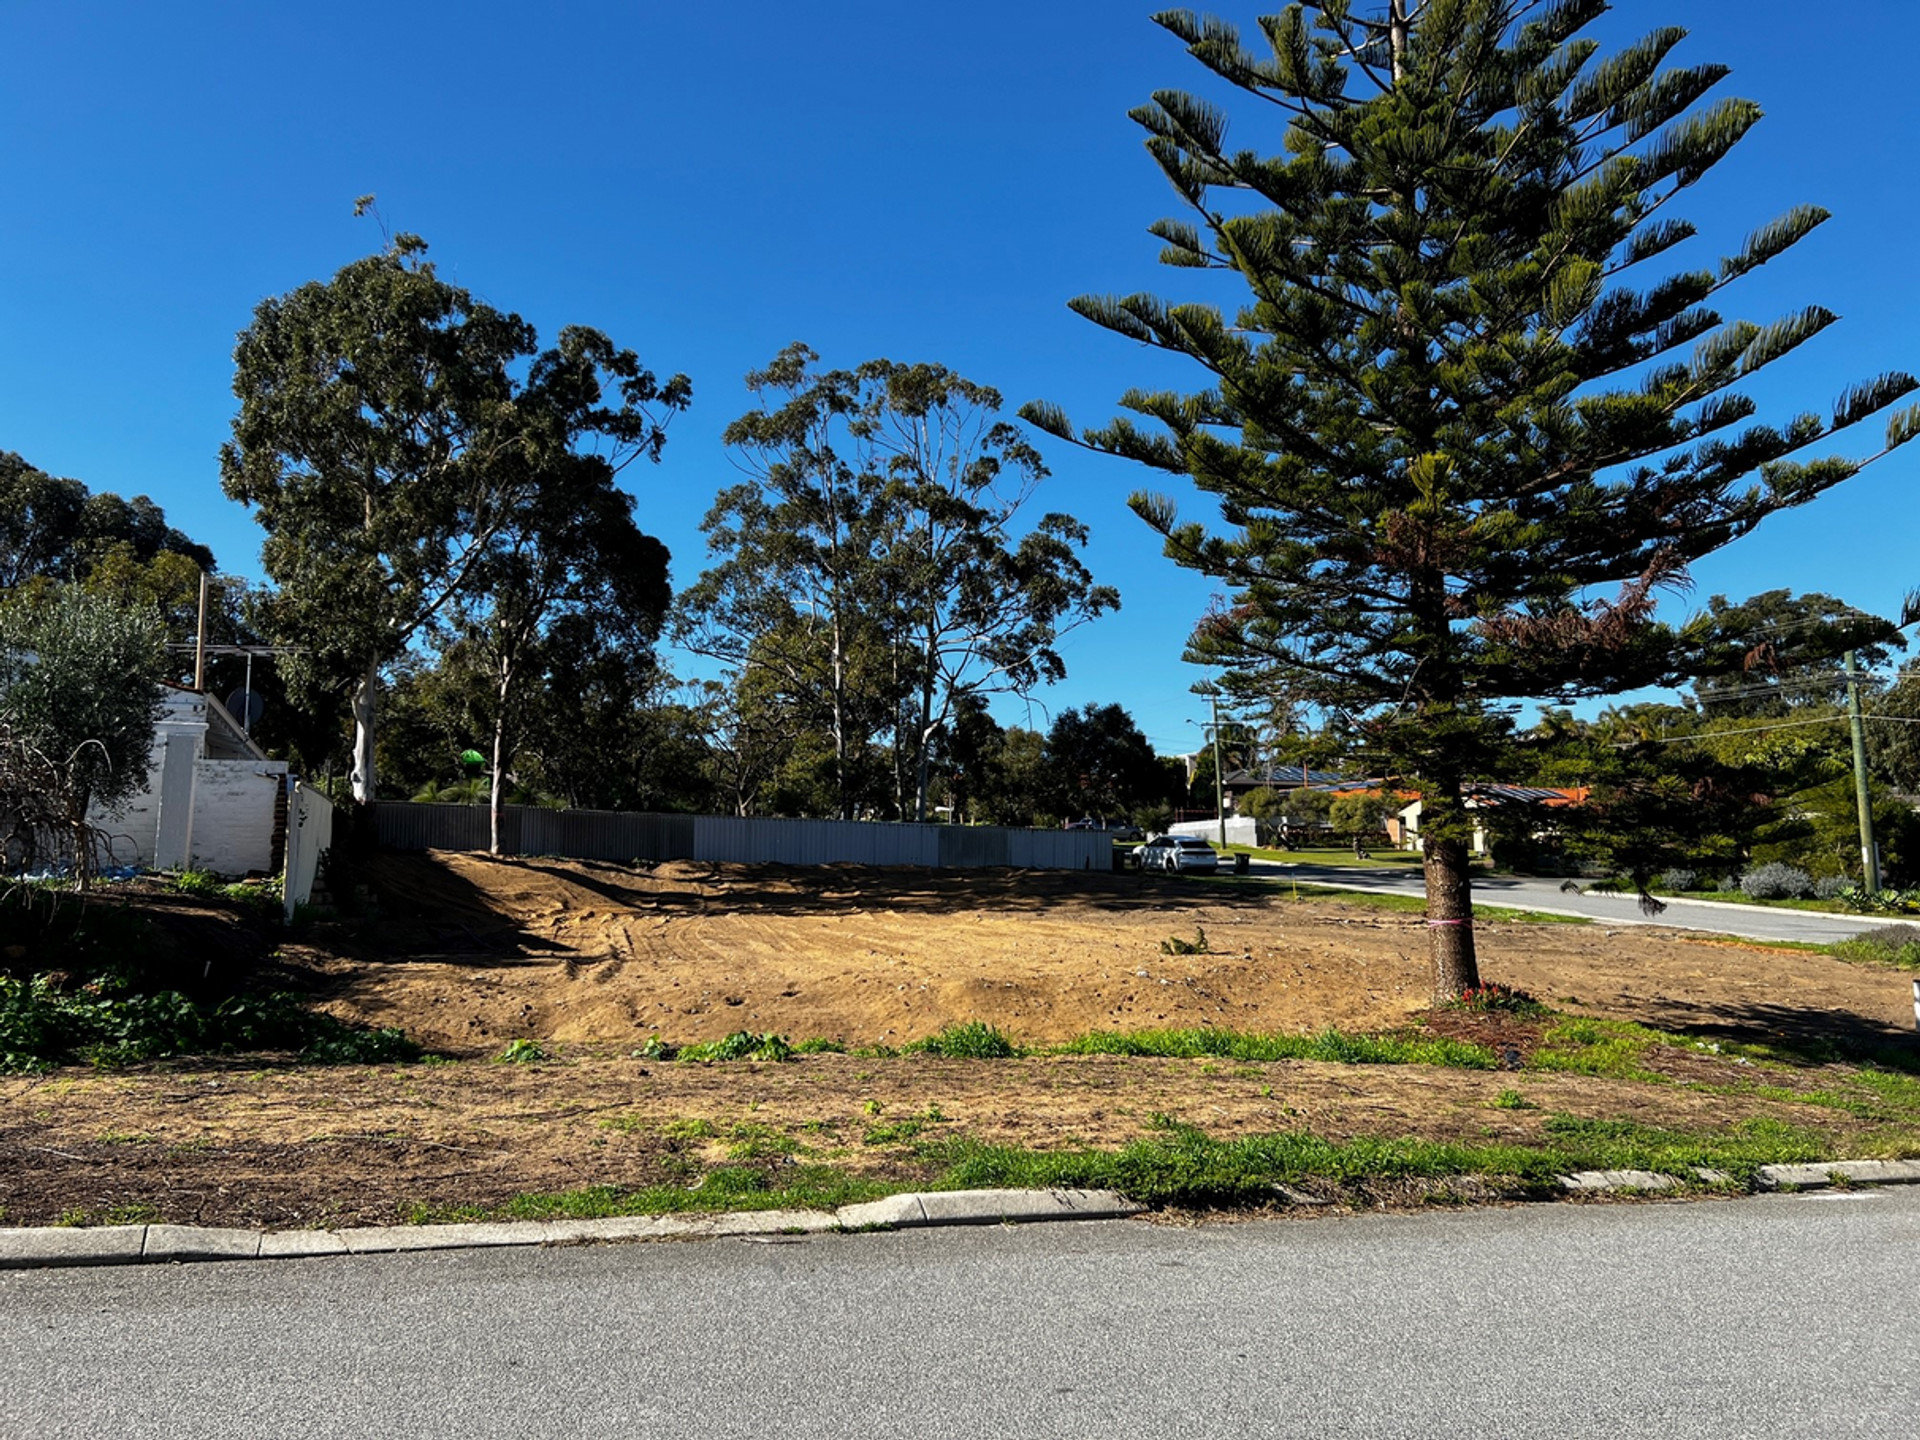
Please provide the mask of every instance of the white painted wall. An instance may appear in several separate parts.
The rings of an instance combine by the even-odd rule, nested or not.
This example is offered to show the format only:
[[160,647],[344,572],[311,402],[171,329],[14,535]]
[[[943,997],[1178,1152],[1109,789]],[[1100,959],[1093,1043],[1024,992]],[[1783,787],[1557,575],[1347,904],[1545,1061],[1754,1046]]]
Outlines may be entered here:
[[287,761],[201,759],[195,762],[192,834],[190,846],[191,868],[210,871],[224,877],[239,877],[253,871],[266,872],[272,864],[274,821],[278,794],[285,784]]
[[111,837],[113,864],[136,864],[155,869],[198,868],[231,878],[267,869],[271,862],[276,797],[285,780],[287,762],[251,759],[215,760],[206,759],[208,722],[205,698],[193,692],[166,688],[156,726],[145,788],[116,812],[94,811],[91,819]]
[[[1257,823],[1253,816],[1229,816],[1226,820],[1226,842],[1231,845],[1254,846],[1258,844],[1256,831]],[[1179,822],[1171,826],[1169,833],[1200,838],[1215,846],[1220,843],[1220,821],[1212,820]]]

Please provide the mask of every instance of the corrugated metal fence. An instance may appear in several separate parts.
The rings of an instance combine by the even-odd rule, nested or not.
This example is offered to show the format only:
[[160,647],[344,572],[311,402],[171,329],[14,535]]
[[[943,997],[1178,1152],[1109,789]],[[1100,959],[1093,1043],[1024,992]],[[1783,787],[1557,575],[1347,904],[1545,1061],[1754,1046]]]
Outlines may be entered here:
[[[682,859],[803,865],[847,862],[880,866],[914,865],[935,868],[1011,867],[1107,870],[1111,865],[1111,841],[1104,833],[902,823],[589,811],[509,806],[502,809],[501,840],[503,853],[621,861]],[[379,801],[372,809],[379,842],[391,849],[479,851],[489,848],[489,811],[483,806]]]

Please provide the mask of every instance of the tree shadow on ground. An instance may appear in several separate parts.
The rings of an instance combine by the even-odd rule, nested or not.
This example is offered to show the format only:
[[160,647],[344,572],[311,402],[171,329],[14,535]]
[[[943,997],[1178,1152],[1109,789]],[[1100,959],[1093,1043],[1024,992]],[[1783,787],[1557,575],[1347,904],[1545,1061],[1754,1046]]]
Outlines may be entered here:
[[1920,1072],[1920,1037],[1913,1029],[1849,1010],[1810,1007],[1773,1003],[1721,1003],[1708,1012],[1691,1008],[1684,1014],[1633,1005],[1608,1006],[1610,1013],[1702,1040],[1771,1046],[1785,1052],[1782,1059],[1800,1059],[1809,1064],[1869,1060]]

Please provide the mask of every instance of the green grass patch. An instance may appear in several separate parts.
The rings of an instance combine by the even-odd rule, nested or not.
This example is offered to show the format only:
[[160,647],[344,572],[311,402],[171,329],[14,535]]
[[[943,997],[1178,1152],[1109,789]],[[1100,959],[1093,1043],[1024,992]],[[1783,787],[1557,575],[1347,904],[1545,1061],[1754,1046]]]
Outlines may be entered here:
[[[1427,905],[1424,896],[1374,891],[1352,890],[1331,886],[1303,883],[1296,885],[1284,879],[1222,875],[1214,878],[1213,883],[1257,886],[1276,890],[1303,900],[1334,900],[1387,912],[1424,915]],[[1475,904],[1472,908],[1475,920],[1492,922],[1584,925],[1594,923],[1590,917],[1560,914],[1492,905]]]
[[987,1022],[971,1021],[948,1025],[935,1035],[911,1042],[902,1048],[903,1053],[932,1055],[949,1058],[999,1059],[1016,1058],[1025,1052],[996,1027]]
[[1224,1058],[1248,1062],[1312,1060],[1349,1064],[1422,1064],[1484,1070],[1496,1068],[1496,1055],[1487,1047],[1441,1037],[1414,1035],[1357,1036],[1330,1029],[1314,1035],[1263,1035],[1208,1028],[1155,1029],[1127,1032],[1095,1031],[1051,1049],[1049,1053],[1072,1055],[1100,1054],[1178,1058]]
[[1286,850],[1231,844],[1225,847],[1225,853],[1244,853],[1254,858],[1285,864],[1307,864],[1332,868],[1375,869],[1418,869],[1422,863],[1420,855],[1403,852],[1387,852],[1364,859],[1357,858],[1350,847],[1315,850]]
[[1685,1046],[1681,1038],[1630,1022],[1570,1016],[1547,1029],[1540,1044],[1526,1060],[1528,1069],[1600,1076],[1664,1084],[1668,1078],[1649,1069],[1644,1062],[1651,1046]]
[[828,1165],[783,1167],[777,1186],[761,1170],[748,1166],[724,1166],[708,1171],[693,1186],[665,1185],[630,1187],[603,1185],[563,1192],[522,1194],[498,1209],[417,1205],[401,1207],[402,1223],[424,1224],[493,1219],[536,1220],[607,1218],[621,1216],[785,1209],[828,1210],[881,1197],[903,1188],[897,1183],[864,1178]]
[[1224,1204],[1264,1200],[1274,1184],[1317,1180],[1341,1183],[1469,1175],[1545,1188],[1561,1174],[1588,1169],[1646,1169],[1687,1178],[1695,1166],[1723,1170],[1749,1185],[1760,1165],[1832,1158],[1823,1139],[1774,1120],[1757,1119],[1709,1131],[1668,1130],[1622,1121],[1586,1121],[1557,1115],[1548,1120],[1543,1144],[1472,1144],[1364,1137],[1341,1143],[1298,1131],[1220,1141],[1195,1128],[1159,1118],[1155,1133],[1116,1151],[1035,1152],[956,1138],[937,1152],[947,1167],[941,1183],[957,1188],[1008,1186],[1114,1188],[1143,1203]]

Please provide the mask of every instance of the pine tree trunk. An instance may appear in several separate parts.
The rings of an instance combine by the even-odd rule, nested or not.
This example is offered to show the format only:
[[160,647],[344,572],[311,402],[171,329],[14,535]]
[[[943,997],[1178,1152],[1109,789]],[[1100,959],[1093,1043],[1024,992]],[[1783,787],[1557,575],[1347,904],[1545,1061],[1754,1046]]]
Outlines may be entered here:
[[1480,985],[1473,929],[1467,829],[1471,819],[1462,804],[1458,783],[1424,788],[1421,821],[1425,889],[1436,1004]]
[[370,665],[355,689],[352,701],[354,732],[352,762],[352,793],[357,803],[371,803],[376,795],[374,710],[378,679],[378,665]]

